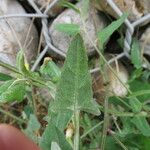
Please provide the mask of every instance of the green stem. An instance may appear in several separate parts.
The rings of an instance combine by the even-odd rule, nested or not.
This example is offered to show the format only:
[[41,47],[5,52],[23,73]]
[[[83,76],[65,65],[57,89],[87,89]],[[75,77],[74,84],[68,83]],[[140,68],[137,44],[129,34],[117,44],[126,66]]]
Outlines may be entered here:
[[31,86],[32,88],[32,102],[35,116],[37,116],[37,107],[35,94],[35,90],[33,86]]
[[114,135],[116,134],[111,131],[109,131],[112,136],[116,141],[123,149],[124,150],[128,150],[126,146],[117,138],[118,137]]
[[105,145],[107,133],[108,125],[109,118],[108,109],[108,97],[106,96],[104,104],[104,118],[103,131],[101,139],[101,150],[105,150]]
[[88,135],[90,133],[100,126],[102,123],[103,125],[103,121],[100,122],[91,128],[80,137],[82,139]]
[[78,110],[76,110],[74,114],[74,118],[75,130],[74,139],[74,143],[73,150],[79,150],[79,137],[80,139],[79,132],[79,116],[80,118],[79,114],[80,116],[80,111]]
[[0,66],[1,66],[9,70],[18,74],[21,74],[15,67],[5,63],[1,61],[0,62]]

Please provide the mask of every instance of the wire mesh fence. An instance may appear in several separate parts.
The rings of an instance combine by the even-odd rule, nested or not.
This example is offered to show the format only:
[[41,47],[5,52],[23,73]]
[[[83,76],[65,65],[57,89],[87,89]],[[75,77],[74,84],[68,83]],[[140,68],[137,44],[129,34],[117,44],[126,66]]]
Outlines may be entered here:
[[[31,70],[34,71],[37,67],[42,59],[45,55],[48,50],[50,50],[54,52],[64,58],[66,57],[66,53],[62,51],[57,48],[52,44],[51,37],[49,32],[48,19],[48,14],[49,10],[51,10],[55,4],[59,2],[59,0],[54,0],[48,5],[47,6],[44,12],[41,11],[35,3],[35,1],[33,0],[27,0],[32,7],[35,11],[37,13],[31,14],[13,14],[0,16],[0,19],[15,17],[24,17],[37,18],[41,18],[42,28],[42,30],[41,30],[43,34],[45,42],[46,43],[44,48],[39,55],[36,60]],[[141,25],[145,22],[150,22],[150,13],[140,18],[133,22],[129,22],[131,21],[127,18],[124,23],[126,26],[126,32],[124,42],[124,47],[123,52],[119,54],[115,57],[111,59],[108,63],[110,63],[117,59],[119,59],[125,56],[129,58],[129,60],[131,56],[130,55],[131,44],[133,36],[135,29]],[[123,13],[116,4],[113,0],[106,0],[110,7],[115,11],[118,16],[121,16]],[[96,69],[91,70],[91,72],[94,72],[98,70],[98,68],[94,68]],[[143,66],[143,67],[147,67],[144,63]]]
[[[124,23],[125,23],[126,27],[127,27],[126,34],[124,42],[124,51],[118,56],[116,57],[120,58],[124,56],[128,57],[129,59],[130,57],[130,53],[131,45],[133,34],[136,28],[141,25],[145,22],[150,22],[150,14],[148,14],[142,17],[143,18],[138,19],[132,23],[130,22],[128,18],[126,19]],[[112,9],[116,12],[118,16],[121,16],[123,13],[117,6],[114,2],[113,0],[107,0],[108,3]],[[144,64],[142,65],[146,67]]]

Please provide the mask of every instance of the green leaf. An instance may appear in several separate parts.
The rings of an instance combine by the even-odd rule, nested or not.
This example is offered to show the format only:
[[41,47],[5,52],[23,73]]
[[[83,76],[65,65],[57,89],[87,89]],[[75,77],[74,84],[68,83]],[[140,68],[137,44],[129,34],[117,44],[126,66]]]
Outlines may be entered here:
[[150,87],[150,84],[148,82],[144,82],[139,80],[134,80],[134,81],[130,83],[130,88],[132,92],[132,94],[128,96],[130,97],[128,98],[132,98],[136,96],[137,96],[137,97],[140,101],[142,103],[146,101],[150,98],[150,89],[149,91]]
[[17,57],[16,61],[17,67],[19,71],[20,72],[24,74],[24,75],[29,74],[29,71],[28,71],[26,66],[27,62],[26,64],[23,50],[20,50],[17,55]]
[[140,91],[134,92],[129,96],[130,98],[133,97],[137,96],[146,95],[146,94],[150,95],[150,90],[142,90]]
[[76,7],[77,6],[73,4],[64,0],[62,2],[61,0],[61,4],[60,2],[61,6],[73,9],[73,10],[79,14],[80,14],[80,10]]
[[104,45],[104,44],[114,32],[116,30],[122,25],[126,18],[127,18],[128,14],[123,14],[118,20],[114,21],[108,26],[102,30],[98,32],[98,39],[100,44],[99,45],[100,49],[103,49]]
[[79,34],[77,34],[72,41],[68,51],[67,57],[64,66],[61,77],[56,94],[56,98],[50,107],[51,111],[59,113],[60,112],[66,112],[68,111],[73,113],[74,112],[78,110],[89,112],[97,115],[101,114],[96,103],[93,99],[92,97],[93,97],[91,85],[92,85],[91,80],[90,74],[88,70],[87,56],[82,38]]
[[61,32],[63,32],[69,35],[75,35],[80,32],[80,26],[76,24],[62,23],[61,24],[57,24],[55,25],[55,29]]
[[58,69],[58,67],[51,59],[47,58],[45,58],[44,61],[43,65],[41,66],[40,71],[45,78],[52,81],[56,83],[58,82],[61,76],[61,71],[59,67]]
[[57,143],[56,142],[52,142],[51,146],[51,150],[61,150],[61,149]]
[[63,112],[55,114],[56,113],[50,112],[49,117],[50,115],[50,121],[49,119],[50,124],[52,121],[54,125],[55,123],[55,125],[59,130],[63,132],[66,127],[68,123],[71,119],[72,117],[72,113],[68,113],[67,111],[67,113],[63,113]]
[[19,101],[23,100],[25,93],[25,81],[23,80],[9,80],[11,81],[6,81],[5,83],[0,86],[0,102],[8,102],[17,101],[15,100]]
[[134,126],[131,122],[131,118],[127,117],[120,117],[121,121],[122,121],[123,127],[121,131],[121,132],[118,133],[119,136],[125,138],[125,136],[127,136],[129,134],[133,134],[134,132]]
[[44,132],[40,141],[40,147],[44,150],[50,150],[50,146],[51,147],[53,142],[56,142],[61,149],[64,150],[72,150],[71,146],[69,144],[65,139],[65,137],[63,133],[64,132],[61,132],[52,122],[50,123],[49,123]]
[[12,78],[12,77],[6,74],[2,73],[0,73],[0,81],[5,81],[13,79]]
[[140,112],[142,108],[142,103],[135,97],[129,99],[129,103],[132,108],[132,111],[136,113]]
[[138,69],[142,67],[142,60],[140,48],[138,40],[134,38],[133,41],[133,43],[131,49],[131,60],[135,68]]
[[35,142],[37,143],[38,141],[38,134],[36,133],[38,133],[41,126],[35,115],[31,114],[29,120],[27,128],[24,130],[25,134],[29,137]]
[[141,68],[134,70],[131,75],[130,80],[129,79],[128,83],[132,82],[136,79],[140,77],[143,73],[143,69]]
[[150,127],[145,117],[134,117],[131,121],[137,128],[138,129],[139,129],[144,136],[150,136]]

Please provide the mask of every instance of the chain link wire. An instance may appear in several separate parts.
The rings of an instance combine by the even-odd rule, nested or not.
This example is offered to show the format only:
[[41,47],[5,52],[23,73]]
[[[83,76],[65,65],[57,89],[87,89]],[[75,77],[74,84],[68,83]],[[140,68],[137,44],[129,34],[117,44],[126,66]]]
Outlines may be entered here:
[[[36,60],[31,70],[33,71],[36,70],[37,67],[44,56],[48,50],[50,50],[54,52],[64,58],[66,57],[66,53],[61,50],[60,50],[53,45],[50,37],[51,37],[49,33],[48,20],[47,21],[48,16],[48,12],[57,4],[60,0],[54,0],[48,5],[47,6],[44,12],[41,12],[41,11],[35,3],[34,0],[27,0],[36,12],[35,14],[16,14],[6,15],[0,16],[0,19],[8,18],[13,17],[30,17],[41,18],[42,26],[42,30],[46,44],[44,49],[43,50],[39,55]],[[130,59],[130,51],[131,47],[132,39],[135,29],[141,25],[145,22],[150,22],[150,13],[131,23],[128,18],[126,19],[124,23],[126,26],[127,27],[125,37],[124,43],[124,47],[123,52],[119,54],[115,57],[111,59],[108,63],[111,63],[117,59],[119,59],[125,56]],[[115,3],[113,0],[106,0],[110,7],[115,11],[118,16],[121,16],[123,13]],[[90,72],[92,73],[98,70],[97,67]]]
[[[125,36],[124,45],[124,49],[122,54],[121,57],[118,58],[120,58],[124,56],[128,57],[129,58],[130,58],[130,54],[132,39],[135,29],[144,23],[147,22],[147,23],[150,22],[150,13],[148,13],[148,14],[138,19],[132,23],[128,20],[128,18],[124,21],[126,22],[124,22],[127,28]],[[113,0],[107,0],[107,2],[111,8],[115,11],[118,16],[121,16],[123,13],[115,3]],[[146,67],[144,64],[142,65]]]

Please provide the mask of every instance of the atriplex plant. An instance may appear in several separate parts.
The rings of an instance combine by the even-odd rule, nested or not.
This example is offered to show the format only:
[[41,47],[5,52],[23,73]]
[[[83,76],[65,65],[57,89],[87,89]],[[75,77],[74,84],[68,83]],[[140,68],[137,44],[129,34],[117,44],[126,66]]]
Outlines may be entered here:
[[[132,62],[135,68],[135,69],[129,81],[130,87],[128,90],[128,96],[123,99],[119,97],[109,97],[106,95],[104,106],[96,103],[93,99],[91,78],[88,67],[88,60],[85,45],[79,30],[81,30],[79,26],[75,24],[58,24],[56,29],[72,36],[72,41],[69,48],[62,72],[60,74],[60,69],[50,60],[45,61],[40,70],[40,74],[36,72],[31,72],[26,66],[23,50],[18,53],[17,60],[17,68],[13,67],[0,61],[1,66],[8,69],[14,73],[10,76],[2,73],[0,73],[0,79],[5,82],[0,85],[0,102],[7,102],[20,101],[24,99],[27,87],[37,86],[40,87],[47,87],[50,91],[54,100],[50,102],[47,117],[48,124],[44,131],[44,132],[39,141],[40,147],[44,150],[83,150],[100,148],[108,150],[131,149],[148,150],[150,141],[149,139],[150,135],[150,128],[147,119],[150,109],[147,101],[150,97],[150,86],[149,84],[141,82],[142,78],[146,80],[144,73],[148,76],[147,72],[142,70],[141,65],[142,61],[140,55],[140,49],[137,40],[133,40],[131,55]],[[106,65],[116,74],[108,63],[103,55],[105,43],[115,30],[117,30],[122,24],[127,16],[126,14],[116,21],[112,22],[108,27],[98,33],[99,48],[96,46],[88,34],[87,36],[97,51],[101,58],[100,65],[100,70],[104,75],[103,68]],[[64,5],[73,9],[81,15],[82,20],[84,27],[83,31],[87,34],[86,30],[86,26],[84,22],[88,8],[89,1],[85,0],[83,11],[76,8],[73,4],[64,2]],[[39,125],[34,128],[40,128],[39,123],[31,114],[30,121],[30,128],[34,127],[32,121]],[[71,133],[70,137],[65,137],[65,133],[70,128]],[[100,119],[100,111],[104,112],[104,118]],[[111,127],[108,126],[108,121],[112,119]],[[108,107],[108,103],[113,105],[112,109]],[[32,133],[28,127],[28,133]],[[57,91],[55,90],[57,86]],[[58,85],[56,85],[57,81]]]

